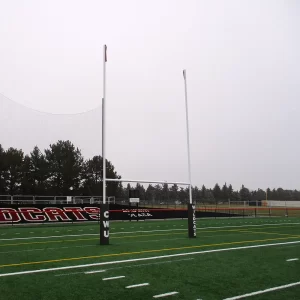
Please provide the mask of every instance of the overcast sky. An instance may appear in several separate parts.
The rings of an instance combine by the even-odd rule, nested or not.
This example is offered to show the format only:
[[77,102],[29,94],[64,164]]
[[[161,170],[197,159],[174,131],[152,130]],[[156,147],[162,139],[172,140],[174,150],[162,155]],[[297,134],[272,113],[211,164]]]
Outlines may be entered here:
[[300,188],[300,140],[299,136],[300,114],[300,2],[296,0],[204,0],[154,0],[150,1],[136,0],[84,0],[0,0],[0,143],[6,148],[10,146],[21,148],[28,154],[36,144],[43,149],[60,139],[69,139],[82,150],[83,155],[88,158],[101,153],[101,107],[103,72],[103,44],[108,45],[107,80],[107,155],[123,178],[188,181],[184,95],[183,68],[187,69],[190,124],[190,137],[193,185],[212,187],[216,183],[232,183],[236,190],[243,184],[252,189],[269,187]]

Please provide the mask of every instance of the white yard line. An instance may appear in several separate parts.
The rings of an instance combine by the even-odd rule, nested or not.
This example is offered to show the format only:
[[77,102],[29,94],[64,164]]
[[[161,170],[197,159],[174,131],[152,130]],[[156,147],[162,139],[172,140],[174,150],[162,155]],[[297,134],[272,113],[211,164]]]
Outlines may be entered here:
[[89,274],[102,273],[107,271],[105,270],[95,270],[93,271],[89,271],[83,273],[85,274]]
[[72,272],[68,273],[58,274],[54,275],[59,277],[62,276],[66,276],[78,274],[82,274],[82,272]]
[[278,290],[284,289],[292,287],[299,285],[300,285],[300,281],[298,282],[297,282],[285,285],[280,286],[267,289],[254,292],[242,295],[237,296],[224,299],[225,300],[236,300],[245,298],[249,297],[266,293],[271,292]]
[[222,252],[238,250],[258,248],[267,247],[279,246],[283,245],[300,244],[300,239],[299,241],[285,242],[269,244],[261,244],[257,245],[245,246],[231,248],[227,248],[207,250],[194,252],[190,252],[180,253],[165,255],[150,257],[139,258],[135,258],[123,260],[110,261],[95,263],[79,265],[75,265],[60,267],[42,269],[23,271],[7,273],[0,274],[0,277],[14,276],[19,275],[23,275],[54,271],[65,270],[80,268],[84,268],[96,266],[112,265],[117,264],[140,261],[146,261],[150,260],[163,259],[173,257],[179,257],[193,255],[198,255],[210,253]]
[[[89,244],[87,245],[67,246],[63,247],[59,247],[43,248],[25,249],[21,250],[1,251],[0,250],[0,254],[28,252],[41,251],[55,250],[66,249],[80,248],[91,247],[96,247],[96,245],[94,244]],[[125,242],[117,244],[115,245],[120,245],[120,244],[124,245],[125,244],[140,243],[157,242],[161,242],[162,240],[167,241],[181,240],[186,239],[186,237],[178,238],[166,238],[162,237],[161,239],[157,239],[141,241],[135,241]]]
[[63,235],[45,236],[27,237],[14,238],[8,239],[10,238],[4,239],[0,239],[0,241],[7,241],[20,240],[24,240],[41,239],[47,239],[56,238],[73,237],[90,236],[94,236],[99,234],[79,234],[77,235]]
[[172,292],[156,295],[152,297],[154,298],[159,298],[175,295],[179,293],[175,291],[173,292]]
[[[142,264],[132,265],[120,267],[108,268],[105,271],[116,270],[127,268],[133,268],[138,267],[151,266],[159,264],[163,264],[176,262],[192,260],[195,258],[185,258],[187,259],[183,259],[164,261],[157,262]],[[94,270],[94,271],[81,272],[67,273],[57,274],[53,276],[60,276],[83,273],[85,274],[89,274],[98,273],[98,270]],[[104,270],[99,270],[100,274],[102,272],[104,272]]]
[[110,280],[114,280],[118,279],[125,278],[125,276],[117,276],[115,277],[111,277],[101,279],[104,281]]
[[[42,239],[59,238],[72,237],[93,236],[97,236],[100,234],[75,234],[73,235],[62,235],[46,236],[28,237],[12,238],[0,239],[0,241],[6,241],[21,240]],[[248,225],[224,226],[202,227],[198,227],[197,230],[216,229],[233,228],[254,227],[272,226],[291,225],[300,225],[300,223],[280,223],[276,224],[270,224]],[[164,232],[180,231],[184,231],[188,229],[160,229],[162,230],[156,229],[158,230],[139,231],[115,232],[111,232],[110,235],[116,235],[142,233]]]
[[300,259],[296,258],[292,258],[294,259],[289,259],[285,260],[288,262],[294,261],[298,261]]
[[195,259],[193,258],[188,258],[186,259],[170,260],[166,261],[156,262],[143,264],[133,265],[121,267],[111,268],[107,269],[108,271],[110,270],[126,268],[130,268],[139,267],[148,266],[152,265],[151,266],[159,264],[163,264],[177,262],[191,260]]
[[[78,234],[74,235],[63,235],[47,236],[29,237],[18,238],[14,238],[0,239],[0,241],[5,241],[22,240],[41,239],[56,238],[73,237],[92,236],[99,236],[99,234]],[[168,230],[159,230],[143,231],[139,231],[121,232],[113,232],[109,234],[112,235],[116,235],[121,234],[119,235],[127,234],[144,233],[163,232],[169,232],[178,230],[182,231],[187,229],[172,229]]]
[[278,223],[276,224],[265,224],[247,225],[238,225],[224,226],[214,227],[216,226],[210,227],[204,227],[198,228],[197,226],[197,230],[214,229],[230,228],[234,228],[251,227],[256,227],[271,226],[288,225],[300,225],[300,223]]
[[55,248],[50,249],[52,248],[36,248],[34,249],[26,249],[22,250],[8,251],[1,251],[0,254],[15,253],[22,253],[27,252],[40,251],[51,250]]
[[147,286],[150,284],[148,283],[140,283],[142,284],[137,284],[131,285],[124,287],[127,289],[134,288],[138,287]]

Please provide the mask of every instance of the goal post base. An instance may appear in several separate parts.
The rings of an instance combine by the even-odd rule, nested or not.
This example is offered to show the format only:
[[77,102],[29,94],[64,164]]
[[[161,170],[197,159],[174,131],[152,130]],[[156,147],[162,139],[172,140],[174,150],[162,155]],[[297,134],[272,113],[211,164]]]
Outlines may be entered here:
[[196,238],[196,205],[194,204],[188,204],[188,234],[189,238]]
[[109,245],[109,204],[101,204],[100,207],[100,245]]

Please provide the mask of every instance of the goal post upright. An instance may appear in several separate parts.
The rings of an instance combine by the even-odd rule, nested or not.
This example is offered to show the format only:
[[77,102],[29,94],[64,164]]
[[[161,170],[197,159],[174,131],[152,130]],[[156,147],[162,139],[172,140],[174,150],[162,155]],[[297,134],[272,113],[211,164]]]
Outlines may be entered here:
[[106,147],[106,91],[106,73],[107,51],[107,47],[108,46],[104,45],[103,54],[103,87],[102,110],[102,149],[103,171],[103,200],[101,205],[100,203],[100,245],[109,245],[109,204],[106,203]]

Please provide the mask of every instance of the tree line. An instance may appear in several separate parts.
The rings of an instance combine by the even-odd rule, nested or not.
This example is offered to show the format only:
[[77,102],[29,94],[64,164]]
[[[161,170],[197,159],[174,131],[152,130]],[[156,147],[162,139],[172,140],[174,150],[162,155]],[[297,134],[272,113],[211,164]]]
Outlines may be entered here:
[[[251,202],[255,203],[266,199],[271,200],[300,200],[300,191],[294,190],[284,190],[281,188],[271,190],[269,187],[266,191],[261,189],[253,190],[251,191],[243,185],[240,190],[234,190],[231,184],[227,185],[226,183],[221,187],[217,182],[213,188],[206,188],[203,184],[200,189],[196,186],[192,186],[192,198],[198,203],[210,203],[215,204],[217,203],[242,202],[246,201],[247,203]],[[125,195],[130,188],[135,188],[139,190],[141,199],[159,201],[165,203],[177,201],[180,203],[188,203],[189,199],[189,189],[181,187],[180,188],[176,185],[168,186],[167,184],[159,185],[158,184],[154,186],[150,185],[145,189],[142,185],[138,184],[135,186],[128,185],[126,189],[123,189]]]
[[[5,194],[14,195],[18,194],[29,195],[90,195],[101,195],[103,188],[102,184],[103,172],[103,161],[100,155],[94,156],[93,158],[85,160],[82,155],[80,150],[73,145],[70,141],[62,141],[60,140],[56,143],[51,145],[42,152],[36,145],[30,153],[25,155],[22,150],[11,147],[6,150],[0,145],[0,194],[5,195]],[[112,178],[120,178],[111,162],[107,160],[107,177]],[[115,194],[120,186],[120,183],[110,182],[107,186],[107,190],[108,194]]]
[[[72,142],[59,140],[42,151],[36,145],[29,154],[25,154],[22,150],[11,147],[5,150],[0,143],[0,195],[16,195],[20,194],[24,195],[57,196],[61,195],[68,196],[76,195],[81,196],[97,196],[102,195],[103,162],[102,156],[98,155],[85,160],[80,150]],[[249,202],[254,201],[260,201],[265,199],[272,200],[300,200],[300,191],[294,190],[285,190],[281,188],[264,190],[260,189],[254,190],[250,190],[243,185],[239,190],[234,190],[231,184],[224,183],[221,187],[217,182],[213,188],[206,188],[203,184],[200,189],[197,185],[192,187],[192,197],[199,202],[212,203],[245,201]],[[138,183],[133,185],[129,184],[125,186],[117,182],[107,182],[107,195],[119,198],[128,198],[129,189],[135,188],[139,190],[141,199],[144,200],[167,203],[177,201],[181,203],[188,203],[189,195],[188,188],[180,187],[176,185],[158,184],[145,186]],[[107,178],[121,178],[110,161],[107,161]]]

